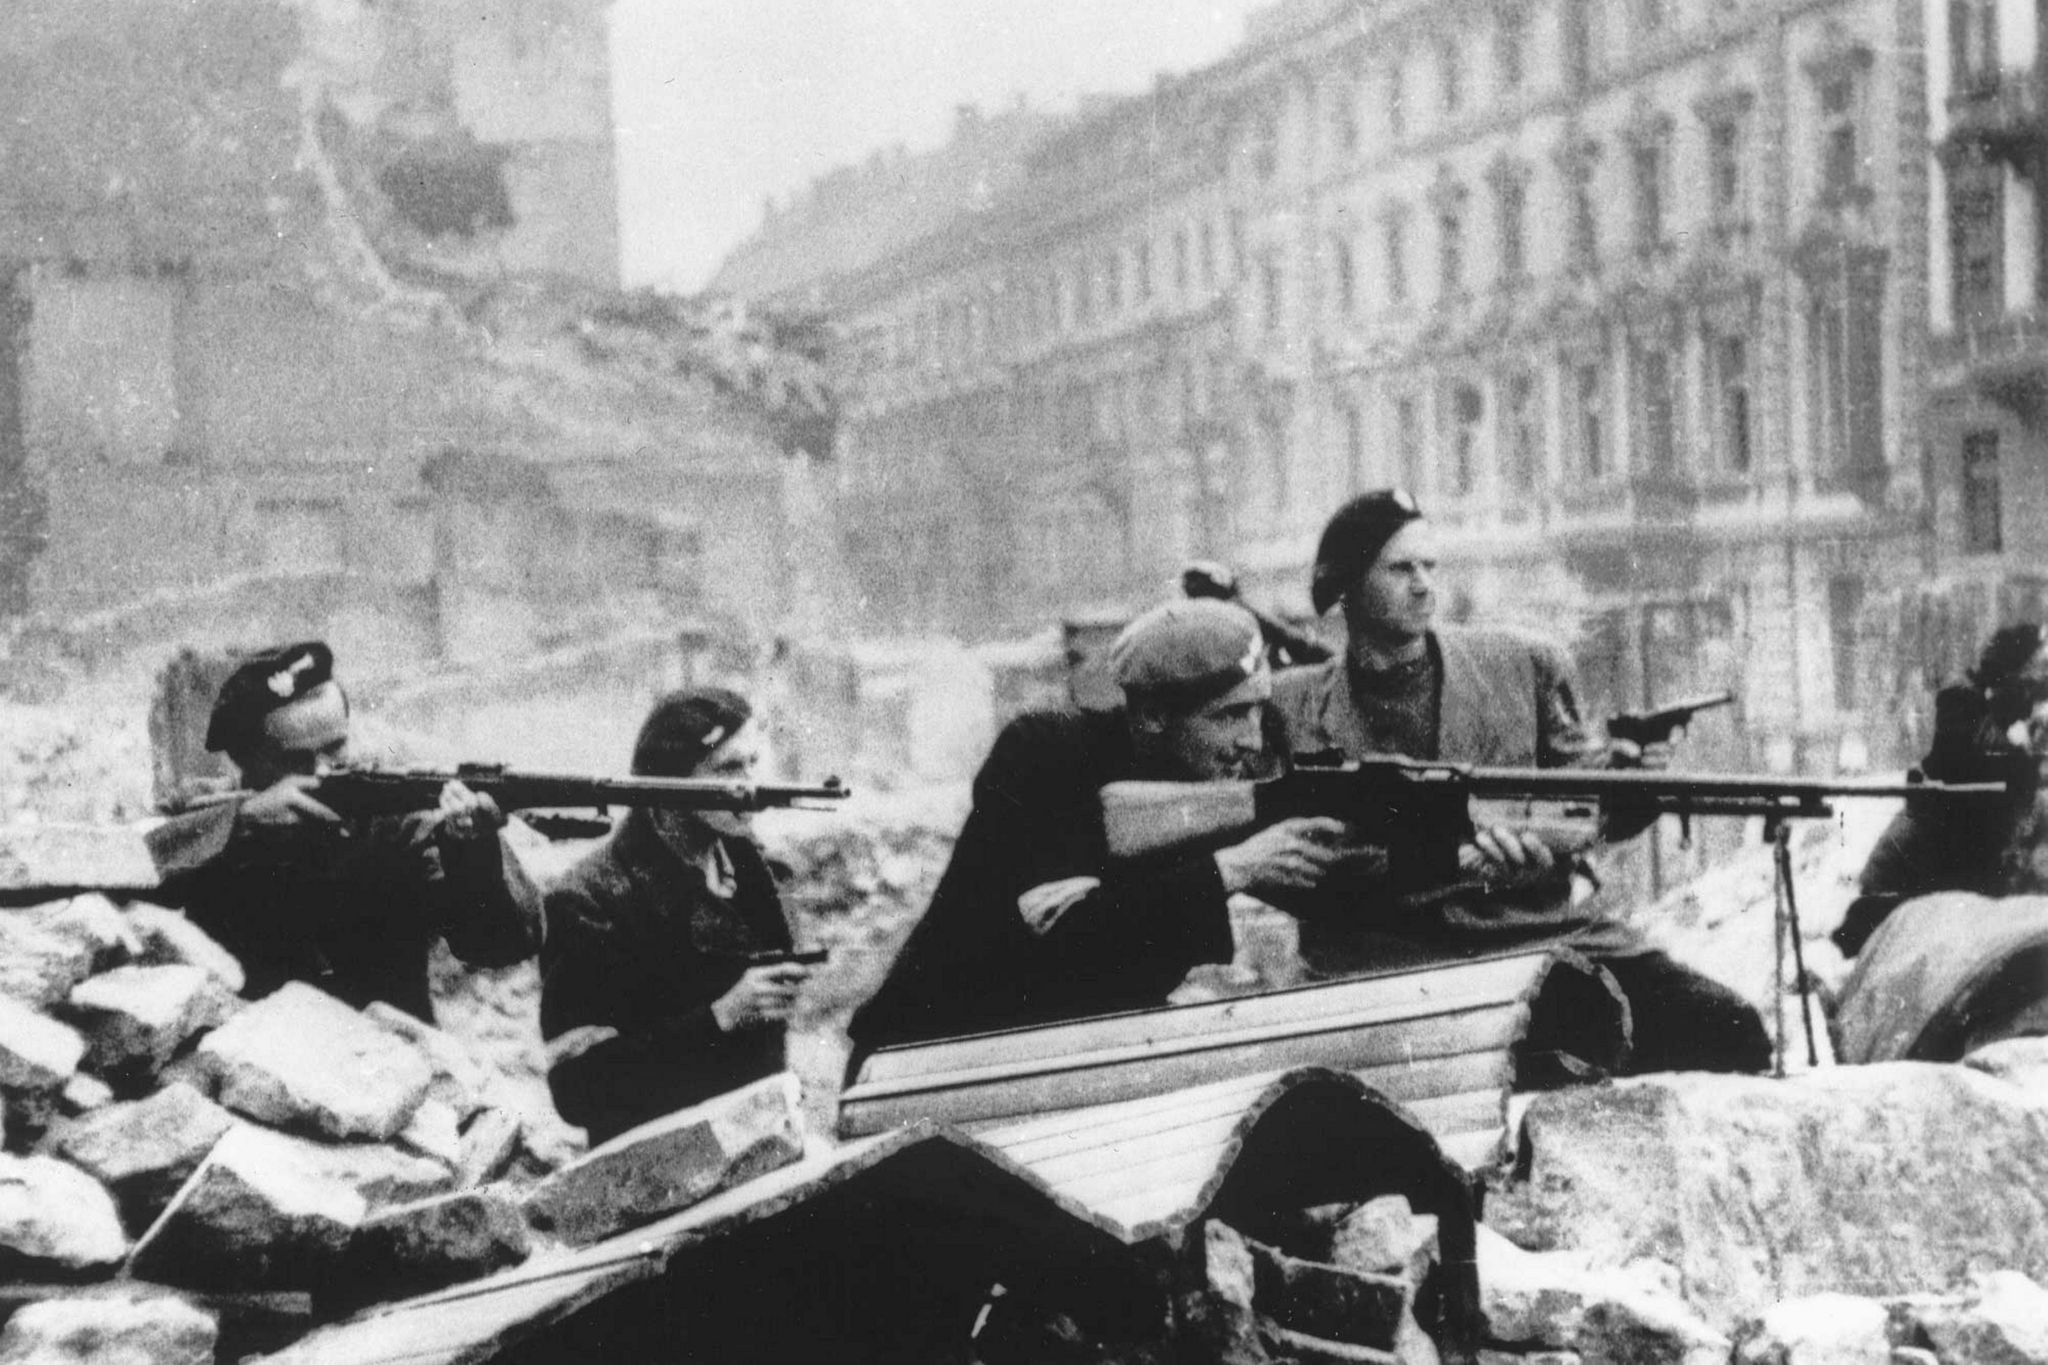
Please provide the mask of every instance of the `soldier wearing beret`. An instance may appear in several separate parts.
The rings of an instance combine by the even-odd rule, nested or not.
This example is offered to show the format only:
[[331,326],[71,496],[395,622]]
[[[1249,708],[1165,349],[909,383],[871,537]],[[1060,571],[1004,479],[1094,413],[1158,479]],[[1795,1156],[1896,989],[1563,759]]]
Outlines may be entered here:
[[[606,843],[571,869],[547,895],[548,938],[543,951],[542,1027],[557,1058],[548,1076],[557,1108],[568,1121],[587,1127],[593,1142],[783,1069],[785,1028],[809,969],[796,963],[749,965],[748,957],[793,946],[774,881],[742,813],[633,809]],[[672,693],[655,704],[636,741],[631,767],[637,775],[752,780],[760,750],[749,703],[729,690],[705,688]]]
[[170,818],[148,835],[162,878],[161,898],[179,905],[242,961],[252,999],[293,980],[306,981],[358,1007],[380,999],[425,1020],[433,1019],[427,964],[432,942],[444,936],[457,957],[480,967],[506,965],[532,955],[540,938],[540,899],[499,836],[505,819],[490,798],[450,781],[435,810],[350,823],[320,800],[320,778],[347,759],[351,711],[326,644],[306,641],[246,659],[224,683],[210,718],[206,747],[226,754],[239,770],[243,794]]
[[1104,784],[1123,779],[1198,780],[1247,776],[1266,754],[1263,721],[1271,686],[1259,624],[1242,607],[1204,598],[1166,603],[1133,621],[1110,647],[1110,667],[1126,698],[1122,708],[1102,713],[1065,710],[1025,713],[1005,727],[973,784],[973,805],[940,886],[880,991],[854,1020],[853,1037],[864,1046],[993,1029],[1159,1004],[1196,963],[1230,961],[1235,947],[1226,903],[1233,892],[1268,895],[1317,887],[1340,858],[1338,821],[1319,818],[1288,819],[1220,852],[1198,851],[1133,868],[1110,865],[1099,803]]
[[[1566,653],[1553,641],[1517,630],[1440,625],[1435,621],[1437,552],[1433,529],[1410,494],[1383,489],[1354,498],[1335,514],[1320,540],[1311,581],[1311,602],[1319,614],[1341,606],[1348,640],[1344,657],[1277,675],[1273,699],[1294,754],[1335,751],[1355,760],[1384,754],[1492,766],[1664,766],[1669,747],[1595,743],[1581,720]],[[1461,853],[1461,867],[1491,892],[1448,896],[1397,917],[1304,912],[1300,945],[1310,969],[1325,975],[1449,959],[1491,949],[1549,944],[1572,947],[1607,969],[1629,1001],[1634,1023],[1634,1070],[1762,1070],[1771,1057],[1767,1036],[1755,1011],[1732,992],[1647,947],[1631,930],[1574,906],[1569,868],[1513,813],[1475,811],[1476,837]],[[1609,810],[1602,832],[1610,841],[1639,834],[1647,818]],[[1570,1022],[1538,1013],[1530,1035],[1561,1047]]]

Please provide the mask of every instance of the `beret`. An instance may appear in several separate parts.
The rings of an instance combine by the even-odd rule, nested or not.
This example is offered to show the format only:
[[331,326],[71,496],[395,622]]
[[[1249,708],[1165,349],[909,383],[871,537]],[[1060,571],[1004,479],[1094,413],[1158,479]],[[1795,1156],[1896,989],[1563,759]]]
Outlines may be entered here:
[[223,683],[210,715],[204,746],[212,752],[245,750],[260,736],[263,718],[333,679],[332,650],[324,642],[310,641],[266,650],[245,658]]
[[1360,495],[1339,508],[1325,528],[1318,546],[1311,580],[1311,603],[1319,615],[1333,607],[1403,526],[1424,516],[1413,497],[1403,489],[1382,489]]
[[633,747],[632,773],[643,776],[688,777],[701,761],[752,719],[752,709],[744,698],[724,688],[706,687],[672,692],[659,699],[645,720]]
[[1182,705],[1198,705],[1226,692],[1256,674],[1264,664],[1264,640],[1256,619],[1241,606],[1211,598],[1174,600],[1152,608],[1127,625],[1109,647],[1107,659],[1112,677],[1128,695]]

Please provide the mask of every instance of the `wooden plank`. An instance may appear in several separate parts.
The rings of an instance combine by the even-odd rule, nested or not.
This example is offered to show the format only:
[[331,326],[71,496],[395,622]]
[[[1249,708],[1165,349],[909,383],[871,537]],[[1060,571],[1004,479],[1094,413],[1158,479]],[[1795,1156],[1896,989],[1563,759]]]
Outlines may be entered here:
[[1482,1005],[1522,1000],[1540,975],[1548,955],[1526,954],[1327,982],[1275,992],[876,1050],[864,1063],[855,1086],[871,1095],[935,1084],[956,1073],[1002,1073],[1009,1069],[1040,1070],[1054,1063],[1077,1070],[1189,1047],[1207,1047],[1226,1037],[1250,1043],[1268,1037],[1355,1028],[1407,1018],[1461,1012]]
[[1196,1049],[1163,1055],[1138,1054],[1090,1067],[1006,1067],[992,1075],[974,1072],[952,1073],[950,1080],[914,1087],[900,1083],[883,1092],[858,1084],[842,1096],[839,1124],[842,1137],[875,1132],[920,1118],[957,1123],[1097,1105],[1202,1084],[1219,1076],[1274,1072],[1297,1066],[1319,1065],[1347,1071],[1381,1068],[1381,1079],[1372,1082],[1395,1098],[1418,1093],[1412,1073],[1430,1059],[1474,1053],[1504,1054],[1522,1030],[1527,1007],[1516,1001],[1445,1017],[1396,1019],[1376,1027],[1358,1026],[1342,1031],[1264,1036],[1248,1041],[1224,1038]]
[[[1090,1109],[1062,1111],[994,1130],[975,1129],[976,1136],[1026,1164],[1090,1147],[1114,1144],[1162,1131],[1171,1123],[1193,1125],[1223,1114],[1238,1115],[1278,1073],[1265,1073],[1236,1081]],[[1167,1100],[1175,1101],[1168,1110],[1160,1103]]]
[[1447,1157],[1470,1172],[1493,1164],[1502,1156],[1505,1134],[1504,1130],[1496,1130],[1492,1133],[1480,1132],[1460,1133],[1439,1139],[1439,1145]]

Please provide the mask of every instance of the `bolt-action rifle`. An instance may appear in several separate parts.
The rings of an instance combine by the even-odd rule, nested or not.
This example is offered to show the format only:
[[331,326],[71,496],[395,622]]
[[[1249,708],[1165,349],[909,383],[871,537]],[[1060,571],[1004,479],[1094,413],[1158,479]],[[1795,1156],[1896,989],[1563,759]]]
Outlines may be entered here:
[[[502,811],[556,811],[635,807],[687,811],[755,812],[771,808],[822,809],[849,796],[851,791],[834,776],[821,785],[774,784],[711,778],[607,777],[524,771],[500,765],[470,763],[448,770],[417,768],[342,768],[321,775],[309,794],[348,820],[434,810],[444,785],[457,780],[478,794],[490,796]],[[545,833],[603,833],[604,825],[579,826],[573,819],[535,822]],[[197,804],[210,804],[248,794],[231,791],[203,797]]]

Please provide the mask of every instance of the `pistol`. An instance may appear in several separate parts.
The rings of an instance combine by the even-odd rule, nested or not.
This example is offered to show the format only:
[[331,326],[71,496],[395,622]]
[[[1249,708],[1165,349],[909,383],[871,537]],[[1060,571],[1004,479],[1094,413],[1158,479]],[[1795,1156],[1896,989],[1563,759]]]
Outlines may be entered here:
[[1668,741],[1676,730],[1688,726],[1699,712],[1733,704],[1736,698],[1733,693],[1727,691],[1685,699],[1655,710],[1621,713],[1609,718],[1607,728],[1611,738],[1643,745]]
[[781,949],[753,952],[746,955],[745,962],[748,967],[769,966],[791,964],[814,966],[826,962],[829,957],[829,948],[809,949]]

